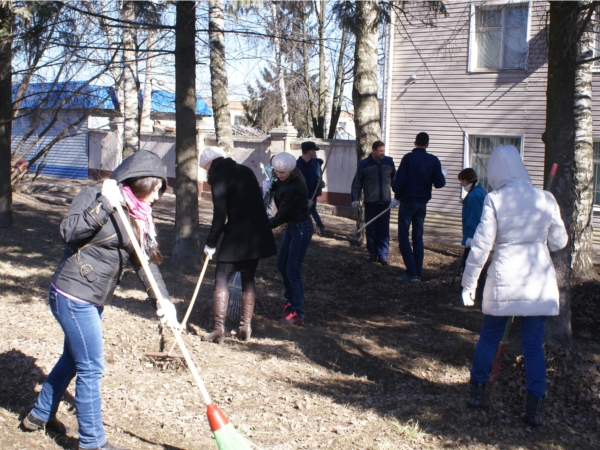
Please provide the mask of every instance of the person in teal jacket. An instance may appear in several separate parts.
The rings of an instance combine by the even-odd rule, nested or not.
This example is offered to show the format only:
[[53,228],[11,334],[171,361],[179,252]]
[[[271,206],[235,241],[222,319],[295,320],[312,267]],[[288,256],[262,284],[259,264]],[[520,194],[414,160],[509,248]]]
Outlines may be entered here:
[[478,182],[478,178],[474,169],[470,168],[465,168],[457,175],[461,185],[467,192],[467,196],[463,199],[462,218],[462,228],[463,238],[461,244],[469,250],[471,241],[480,222],[483,209],[483,205],[487,192]]

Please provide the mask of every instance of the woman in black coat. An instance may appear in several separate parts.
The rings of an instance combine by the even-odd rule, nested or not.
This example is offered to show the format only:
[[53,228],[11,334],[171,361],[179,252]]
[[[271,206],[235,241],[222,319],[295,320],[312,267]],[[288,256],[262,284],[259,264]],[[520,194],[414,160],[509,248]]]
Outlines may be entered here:
[[250,168],[244,166],[225,156],[224,152],[217,148],[206,148],[200,156],[200,164],[208,173],[208,182],[211,187],[213,206],[213,218],[211,228],[206,242],[205,253],[211,259],[216,250],[217,243],[222,233],[223,237],[217,257],[214,294],[214,331],[203,336],[204,340],[223,342],[225,334],[224,325],[229,297],[228,280],[233,273],[240,272],[242,285],[242,314],[239,332],[239,337],[247,341],[251,335],[251,323],[255,302],[255,288],[254,277],[259,260],[276,254],[277,250],[266,212],[263,205],[262,195],[256,177]]

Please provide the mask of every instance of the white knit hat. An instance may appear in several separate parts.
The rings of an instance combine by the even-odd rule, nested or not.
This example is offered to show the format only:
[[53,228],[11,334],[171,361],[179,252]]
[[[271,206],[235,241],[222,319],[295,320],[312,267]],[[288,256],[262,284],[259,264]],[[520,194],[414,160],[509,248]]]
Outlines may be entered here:
[[199,164],[203,169],[210,162],[218,158],[223,157],[227,157],[225,153],[221,148],[217,147],[206,147],[200,155]]
[[272,160],[271,164],[272,164],[274,170],[283,172],[292,171],[296,166],[296,160],[292,154],[284,152],[275,155]]

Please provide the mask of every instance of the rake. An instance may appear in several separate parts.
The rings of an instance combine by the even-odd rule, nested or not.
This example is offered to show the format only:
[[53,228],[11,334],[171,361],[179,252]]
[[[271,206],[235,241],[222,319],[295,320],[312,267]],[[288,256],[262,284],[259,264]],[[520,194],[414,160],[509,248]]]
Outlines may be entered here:
[[[179,329],[175,327],[170,327],[172,332],[181,351],[188,367],[200,391],[207,408],[207,416],[216,441],[220,450],[251,450],[254,445],[238,433],[219,408],[213,404],[201,378],[185,344],[181,337]],[[156,295],[158,306],[164,300],[154,278],[144,255],[138,243],[128,218],[125,214],[121,205],[117,203],[116,207],[119,217],[125,228],[128,236],[133,245],[139,261]]]
[[352,246],[360,246],[361,244],[357,237],[358,234],[369,225],[383,215],[392,209],[392,208],[391,204],[390,206],[359,228],[355,233],[351,235],[347,235],[346,238]]
[[[180,330],[185,330],[187,321],[190,315],[192,310],[200,288],[202,281],[208,265],[209,260],[209,256],[206,256],[200,275],[193,294],[192,298],[180,327]],[[177,344],[176,340],[171,346],[168,352],[145,352],[145,355],[148,356],[158,358],[183,358],[183,355],[178,353],[174,353],[174,349]]]

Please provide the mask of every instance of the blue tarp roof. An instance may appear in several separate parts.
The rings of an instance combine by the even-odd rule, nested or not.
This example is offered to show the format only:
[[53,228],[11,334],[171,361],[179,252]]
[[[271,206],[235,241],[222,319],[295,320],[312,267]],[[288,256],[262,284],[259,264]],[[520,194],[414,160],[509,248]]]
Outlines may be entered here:
[[[156,91],[152,90],[152,111],[170,113],[175,113],[175,94],[167,91]],[[212,116],[213,112],[205,101],[201,97],[197,97],[196,106],[196,115]]]
[[[35,108],[52,109],[59,107],[63,100],[69,98],[62,109],[88,109],[93,108],[114,110],[118,108],[118,101],[114,89],[110,87],[89,84],[85,81],[70,81],[72,82],[48,83],[31,83],[28,87],[27,92],[22,103],[21,108],[33,109]],[[19,84],[12,84],[12,98],[14,103],[19,88]],[[69,97],[73,92],[78,92],[70,98]]]

